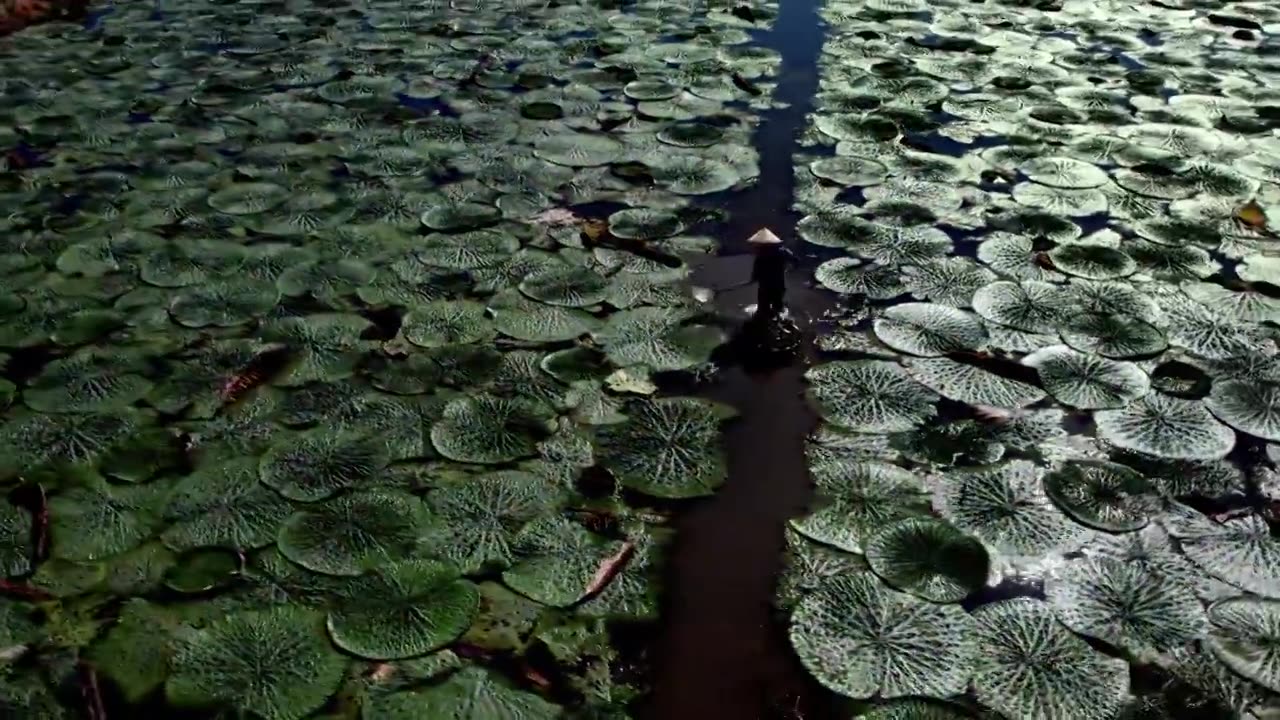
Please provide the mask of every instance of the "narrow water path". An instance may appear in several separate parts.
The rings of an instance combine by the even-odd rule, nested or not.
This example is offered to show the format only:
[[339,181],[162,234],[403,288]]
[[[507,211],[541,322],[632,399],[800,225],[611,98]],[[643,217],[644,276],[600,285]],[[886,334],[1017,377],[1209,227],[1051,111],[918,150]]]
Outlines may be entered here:
[[[811,495],[804,453],[804,440],[817,421],[803,399],[803,360],[768,375],[751,376],[737,369],[726,371],[707,395],[734,406],[741,414],[725,431],[729,478],[715,496],[686,511],[680,521],[666,588],[665,620],[655,659],[655,685],[647,718],[666,720],[721,718],[736,720],[794,717],[807,680],[788,649],[784,632],[774,624],[770,602],[781,567],[785,522],[803,511]],[[795,185],[792,156],[817,89],[823,30],[818,13],[820,0],[782,0],[772,30],[759,33],[758,42],[782,54],[775,99],[784,106],[765,113],[755,135],[761,172],[758,183],[729,201],[730,219],[720,231],[721,255],[696,266],[694,284],[719,289],[737,287],[749,277],[750,261],[745,239],[759,227],[769,227],[791,247],[798,243],[794,227],[800,217],[790,210]],[[817,295],[806,288],[808,271],[790,277],[788,304],[803,325],[815,312]],[[719,310],[729,317],[741,316],[743,305],[752,302],[750,288],[720,294]]]

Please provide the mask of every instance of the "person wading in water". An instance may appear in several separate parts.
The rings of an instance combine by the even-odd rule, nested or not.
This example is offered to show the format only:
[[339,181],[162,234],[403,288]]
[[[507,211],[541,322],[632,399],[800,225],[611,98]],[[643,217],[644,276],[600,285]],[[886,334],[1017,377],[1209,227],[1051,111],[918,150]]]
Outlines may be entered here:
[[752,270],[751,282],[757,283],[757,306],[754,316],[765,316],[771,319],[781,316],[785,310],[784,300],[785,296],[786,271],[794,259],[793,255],[773,232],[766,227],[754,233],[747,241],[755,254]]
[[790,318],[785,305],[786,273],[795,258],[777,235],[763,227],[747,240],[754,254],[751,276],[749,282],[757,283],[757,301],[753,314],[737,332],[726,349],[731,353],[727,359],[751,372],[768,372],[788,365],[796,356],[800,347],[800,331]]

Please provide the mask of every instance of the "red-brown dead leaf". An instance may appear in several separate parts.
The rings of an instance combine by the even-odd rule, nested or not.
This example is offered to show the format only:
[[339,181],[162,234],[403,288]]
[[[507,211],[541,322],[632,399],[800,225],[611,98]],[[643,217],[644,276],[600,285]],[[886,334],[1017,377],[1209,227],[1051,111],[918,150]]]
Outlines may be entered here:
[[602,591],[623,569],[634,553],[635,543],[628,539],[617,553],[602,562],[587,587],[584,597],[590,597]]
[[220,388],[219,395],[225,405],[233,405],[269,380],[284,369],[291,355],[289,348],[281,344],[266,349],[256,355],[238,372],[229,377]]
[[547,677],[537,670],[531,667],[524,667],[524,677],[533,685],[543,691],[548,691],[551,687],[552,683]]
[[35,519],[33,531],[34,537],[34,562],[39,563],[48,558],[50,538],[50,518],[46,492],[42,485],[37,484],[37,506],[35,512]]
[[101,690],[96,670],[91,664],[82,660],[77,663],[76,669],[79,687],[83,703],[85,717],[89,720],[107,720],[107,715],[101,694]]
[[45,601],[53,599],[52,594],[45,590],[25,583],[16,582],[5,579],[0,579],[0,596],[4,596],[34,602]]

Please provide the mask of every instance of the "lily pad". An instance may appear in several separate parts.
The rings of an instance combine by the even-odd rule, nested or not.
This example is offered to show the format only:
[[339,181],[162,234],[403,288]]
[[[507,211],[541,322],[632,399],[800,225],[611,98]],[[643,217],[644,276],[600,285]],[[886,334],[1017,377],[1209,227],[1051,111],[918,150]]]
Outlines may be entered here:
[[907,290],[902,284],[899,270],[896,266],[873,263],[869,264],[855,258],[842,257],[823,262],[815,271],[815,277],[823,286],[835,292],[854,295],[863,295],[874,300],[885,300],[904,294]]
[[1108,532],[1130,532],[1146,526],[1154,506],[1152,488],[1141,474],[1126,466],[1103,461],[1071,460],[1047,474],[1044,479],[1045,492],[1058,508],[1082,524]]
[[1280,384],[1268,382],[1237,380],[1222,380],[1214,383],[1205,404],[1216,417],[1237,430],[1258,437],[1270,440],[1280,440]]
[[877,338],[894,349],[915,355],[930,357],[943,355],[950,352],[978,350],[986,344],[986,333],[980,321],[976,316],[954,307],[931,303],[902,303],[886,310],[874,321],[874,330]]
[[478,608],[479,595],[474,585],[462,579],[457,569],[449,564],[431,560],[407,560],[382,566],[352,581],[342,592],[343,598],[335,609],[330,611],[327,624],[334,643],[344,650],[360,657],[378,660],[400,659],[426,654],[454,640],[468,628]]
[[644,208],[630,208],[613,213],[608,219],[610,233],[619,238],[642,240],[655,240],[674,236],[684,230],[686,224],[674,213],[663,210]]
[[912,596],[885,588],[873,577],[864,574],[834,578],[800,601],[792,615],[789,633],[793,648],[806,668],[825,686],[838,693],[855,698],[917,696],[946,697],[964,692],[973,665],[975,640],[971,619],[956,605],[930,605]]
[[699,314],[694,311],[675,308],[641,307],[614,313],[603,327],[593,333],[592,337],[604,350],[609,359],[620,367],[642,365],[658,371],[687,369],[707,361],[713,350],[724,343],[724,334],[716,328],[690,323]]
[[6,502],[0,504],[0,571],[6,576],[26,575],[31,569],[32,550],[31,545],[33,522],[30,514]]
[[93,350],[82,350],[69,357],[53,361],[31,383],[23,392],[23,400],[30,408],[44,412],[65,413],[90,413],[125,409],[151,391],[152,383],[137,372],[138,360],[123,353]]
[[980,288],[973,296],[974,311],[989,321],[1029,332],[1050,333],[1056,332],[1062,321],[1071,309],[1071,298],[1061,287],[1047,282],[1026,280],[1019,283],[1007,281],[997,281]]
[[1056,509],[1046,496],[1041,484],[1042,470],[1027,460],[1013,460],[989,467],[954,473],[938,491],[936,500],[940,514],[958,528],[975,536],[997,555],[1016,557],[1037,558],[1051,553],[1071,550],[1082,540],[1083,530]]
[[1274,692],[1280,692],[1280,601],[1241,597],[1220,601],[1209,608],[1208,615],[1211,627],[1207,645],[1215,657],[1237,673]]
[[1247,591],[1271,598],[1280,598],[1280,544],[1271,535],[1267,522],[1254,514],[1217,524],[1209,522],[1198,523],[1188,528],[1170,528],[1170,533],[1177,537],[1187,557],[1204,571],[1223,581]]
[[804,375],[810,386],[809,393],[821,417],[846,429],[858,432],[905,432],[934,416],[937,397],[933,392],[915,381],[897,364],[884,361],[832,361],[809,369]]
[[561,165],[572,167],[589,167],[609,164],[619,159],[625,150],[625,146],[609,136],[584,133],[566,133],[557,135],[551,135],[541,139],[535,145],[535,154],[542,159]]
[[452,675],[442,683],[414,692],[400,692],[372,695],[362,710],[361,720],[418,720],[425,718],[445,720],[554,720],[562,715],[561,708],[532,693],[513,688],[482,667],[468,666]]
[[431,427],[430,438],[437,451],[447,458],[464,462],[491,464],[503,463],[536,454],[536,443],[553,431],[549,410],[539,403],[520,398],[506,398],[483,394],[454,398],[445,406],[442,417]]
[[521,594],[541,603],[555,607],[567,607],[584,598],[600,567],[619,552],[622,544],[595,534],[578,524],[562,516],[551,515],[532,522],[523,528],[514,541],[516,563],[502,574],[504,583]]
[[588,307],[603,302],[609,293],[609,281],[591,269],[574,265],[561,268],[550,268],[527,275],[519,286],[520,291],[530,298],[547,304],[571,307]]
[[259,462],[253,458],[236,458],[204,464],[191,474],[178,481],[169,497],[164,515],[174,523],[160,536],[166,546],[174,550],[183,551],[201,547],[220,547],[245,550],[260,548],[274,543],[278,529],[291,512],[290,503],[260,482]]
[[1031,384],[992,373],[975,366],[940,357],[912,359],[906,366],[910,374],[923,384],[944,397],[971,405],[982,405],[1003,408],[1021,408],[1045,398],[1045,392]]
[[241,612],[180,636],[174,650],[171,674],[166,684],[166,694],[170,702],[181,707],[224,705],[258,714],[266,720],[297,720],[317,709],[339,688],[348,662],[332,648],[324,634],[321,615],[294,607],[281,606],[266,610]]
[[291,516],[280,529],[278,543],[281,553],[290,560],[309,570],[327,575],[356,576],[381,563],[400,558],[416,547],[422,535],[432,527],[434,521],[423,502],[412,495],[375,490],[344,495]]
[[582,309],[548,305],[532,300],[513,290],[496,294],[489,302],[488,309],[493,319],[494,326],[499,333],[519,340],[542,343],[572,340],[596,330],[600,325],[600,321]]
[[1177,398],[1153,391],[1120,409],[1098,411],[1093,416],[1100,437],[1120,447],[1164,458],[1192,460],[1211,460],[1226,456],[1235,445],[1235,436],[1231,429],[1216,420],[1202,402]]
[[933,602],[957,602],[985,584],[989,573],[987,554],[981,543],[963,534],[946,522],[924,517],[901,520],[885,527],[870,538],[866,545],[865,554],[871,569],[889,585]]
[[493,337],[494,329],[485,316],[486,308],[482,303],[466,300],[438,300],[415,306],[403,319],[401,331],[408,341],[420,347],[430,348],[486,341]]
[[544,479],[531,473],[509,470],[483,475],[466,477],[452,482],[438,484],[427,496],[428,504],[441,523],[438,532],[423,540],[437,554],[455,563],[467,574],[475,574],[492,567],[507,568],[514,560],[513,542],[525,523],[553,511],[560,500],[560,493]]
[[100,478],[94,478],[84,487],[74,488],[49,499],[50,533],[53,539],[52,553],[55,557],[78,561],[100,560],[136,547],[160,526],[166,486],[158,485],[119,486],[110,484]]
[[927,515],[930,511],[929,497],[920,479],[909,471],[889,463],[848,459],[833,459],[816,464],[810,471],[818,488],[813,510],[807,515],[791,520],[791,526],[798,532],[814,540],[851,552],[864,553],[866,544],[875,532],[899,520]]
[[1055,619],[1050,605],[1032,599],[1012,599],[983,606],[972,613],[978,636],[973,688],[979,702],[1007,717],[1029,720],[1109,720],[1115,716],[1129,695],[1129,668],[1125,661],[1103,655],[1072,634]]
[[342,489],[365,483],[381,471],[390,459],[385,445],[373,437],[347,432],[337,432],[328,428],[318,428],[295,438],[290,438],[270,449],[261,459],[259,465],[262,482],[275,489],[286,498],[303,502],[312,502],[325,499]]
[[635,401],[624,407],[627,421],[599,427],[596,436],[597,454],[600,464],[607,469],[625,486],[656,497],[669,498],[695,497],[710,494],[723,482],[726,472],[724,457],[719,445],[720,425],[733,414],[730,408],[715,402],[693,398],[665,398]]
[[1056,269],[1072,276],[1096,280],[1119,278],[1132,274],[1136,269],[1136,263],[1121,250],[1099,245],[1078,243],[1060,246],[1049,252],[1048,256]]

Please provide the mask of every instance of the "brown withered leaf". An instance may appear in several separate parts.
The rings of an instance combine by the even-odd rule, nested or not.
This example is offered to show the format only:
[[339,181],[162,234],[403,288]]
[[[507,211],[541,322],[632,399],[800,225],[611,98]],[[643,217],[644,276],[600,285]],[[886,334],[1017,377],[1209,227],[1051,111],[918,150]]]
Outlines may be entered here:
[[592,578],[586,589],[583,597],[592,597],[601,591],[620,573],[631,558],[635,550],[635,543],[629,540],[622,545],[618,552],[603,561]]
[[582,234],[592,241],[597,242],[606,236],[608,229],[607,221],[600,219],[587,219],[582,222],[580,226]]
[[1265,232],[1268,230],[1267,225],[1267,220],[1264,209],[1258,204],[1256,200],[1249,200],[1237,209],[1235,213],[1235,219],[1241,224],[1249,228],[1259,232]]

